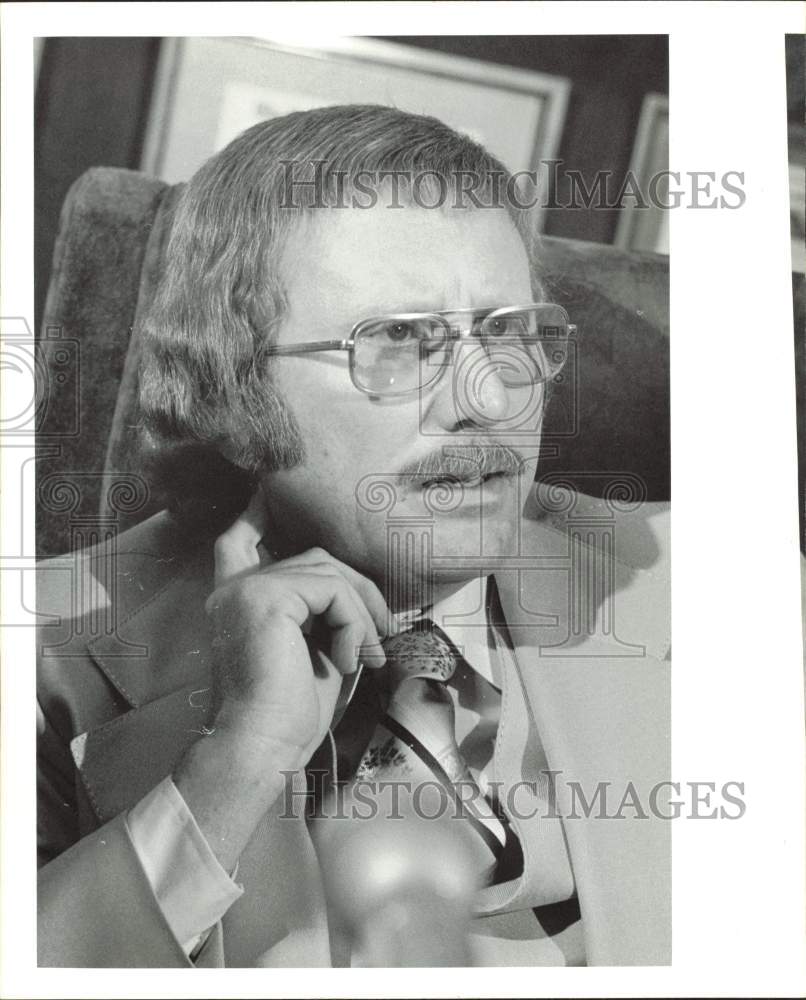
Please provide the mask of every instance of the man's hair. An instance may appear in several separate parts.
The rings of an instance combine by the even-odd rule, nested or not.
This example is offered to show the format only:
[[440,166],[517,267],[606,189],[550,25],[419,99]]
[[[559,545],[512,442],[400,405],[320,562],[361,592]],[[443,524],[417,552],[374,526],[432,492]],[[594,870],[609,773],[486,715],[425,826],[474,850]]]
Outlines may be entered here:
[[[261,470],[294,467],[305,455],[294,419],[274,386],[267,346],[274,344],[286,305],[278,271],[285,240],[302,215],[318,211],[370,186],[367,179],[394,175],[420,178],[423,203],[435,204],[434,190],[453,194],[444,204],[453,205],[463,185],[476,184],[476,198],[488,204],[490,195],[503,190],[511,174],[479,144],[435,119],[382,106],[348,105],[294,113],[254,125],[206,162],[188,183],[177,202],[161,280],[141,330],[143,351],[140,376],[140,409],[152,454],[175,455],[189,446],[192,452],[226,450],[232,462],[250,478]],[[508,209],[534,264],[528,215],[509,199],[497,202]],[[192,491],[186,469],[180,479],[182,492]],[[404,203],[412,203],[404,183],[399,190]],[[473,201],[463,198],[458,204],[473,209]],[[533,286],[538,295],[539,283],[533,265]]]

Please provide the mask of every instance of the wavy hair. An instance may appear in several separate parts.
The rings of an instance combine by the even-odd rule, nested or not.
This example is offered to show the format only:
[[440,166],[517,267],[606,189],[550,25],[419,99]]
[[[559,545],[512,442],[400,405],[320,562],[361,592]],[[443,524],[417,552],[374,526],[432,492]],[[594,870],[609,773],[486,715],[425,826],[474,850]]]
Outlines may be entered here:
[[[165,256],[164,271],[141,329],[140,411],[152,453],[160,454],[163,472],[169,463],[164,457],[189,447],[196,467],[204,449],[227,454],[243,484],[263,470],[292,467],[304,459],[304,449],[295,421],[273,383],[271,361],[264,349],[274,342],[287,306],[278,271],[285,240],[302,214],[321,211],[353,192],[367,192],[367,177],[431,175],[425,187],[456,192],[466,176],[481,178],[480,199],[511,178],[505,167],[479,144],[435,119],[384,106],[347,105],[294,113],[254,125],[205,163],[188,183],[178,201]],[[535,294],[540,294],[529,215],[508,199],[505,203],[530,256]],[[180,478],[185,496],[193,490],[186,468]],[[198,488],[203,493],[213,489],[210,481],[200,474]]]

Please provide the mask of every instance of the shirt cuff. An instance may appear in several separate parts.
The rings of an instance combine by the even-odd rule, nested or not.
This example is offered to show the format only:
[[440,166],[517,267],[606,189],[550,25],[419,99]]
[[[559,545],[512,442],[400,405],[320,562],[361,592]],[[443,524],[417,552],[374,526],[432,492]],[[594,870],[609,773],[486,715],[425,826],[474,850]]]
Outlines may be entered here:
[[183,798],[171,778],[167,777],[129,811],[127,821],[134,847],[169,927],[188,955],[195,949],[203,935],[220,920],[233,903],[243,894],[243,888],[234,882],[219,863]]

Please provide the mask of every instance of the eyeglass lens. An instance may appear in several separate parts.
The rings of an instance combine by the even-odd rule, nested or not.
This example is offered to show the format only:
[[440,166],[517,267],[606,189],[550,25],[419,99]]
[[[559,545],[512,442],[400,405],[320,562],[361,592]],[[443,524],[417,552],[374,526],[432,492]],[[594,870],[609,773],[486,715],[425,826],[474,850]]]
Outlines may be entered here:
[[[364,391],[379,395],[400,395],[428,387],[451,362],[455,342],[448,319],[436,314],[412,314],[377,318],[364,323],[356,333],[353,354],[353,378]],[[464,341],[470,345],[470,355],[463,355],[464,364],[492,364],[504,384],[511,387],[524,386],[553,379],[562,368],[568,353],[568,320],[563,308],[550,304],[543,304],[529,308],[497,310],[477,319],[475,332],[478,341]]]

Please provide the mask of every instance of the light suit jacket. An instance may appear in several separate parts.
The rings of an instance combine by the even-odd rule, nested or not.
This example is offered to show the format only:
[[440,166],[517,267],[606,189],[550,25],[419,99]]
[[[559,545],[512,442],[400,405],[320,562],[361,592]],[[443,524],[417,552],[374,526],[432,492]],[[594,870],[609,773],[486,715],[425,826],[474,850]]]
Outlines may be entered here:
[[[165,512],[102,545],[40,565],[37,606],[43,621],[39,639],[39,963],[50,967],[184,967],[191,964],[168,928],[135,853],[126,825],[126,811],[171,771],[209,719],[211,652],[203,605],[213,586],[212,538],[193,536]],[[551,769],[556,771],[557,806],[562,816],[571,812],[569,782],[578,782],[589,798],[599,782],[609,782],[608,819],[593,813],[563,822],[580,904],[588,965],[651,965],[671,962],[670,823],[650,812],[651,790],[670,778],[668,513],[665,505],[604,502],[556,488],[531,497],[523,522],[520,555],[495,574],[525,688]],[[197,966],[330,966],[328,923],[317,856],[304,818],[279,820],[280,801],[259,826],[239,863],[238,879],[247,889],[210,935]],[[612,818],[629,786],[647,815],[627,810]],[[305,789],[304,772],[298,773],[292,788]]]

